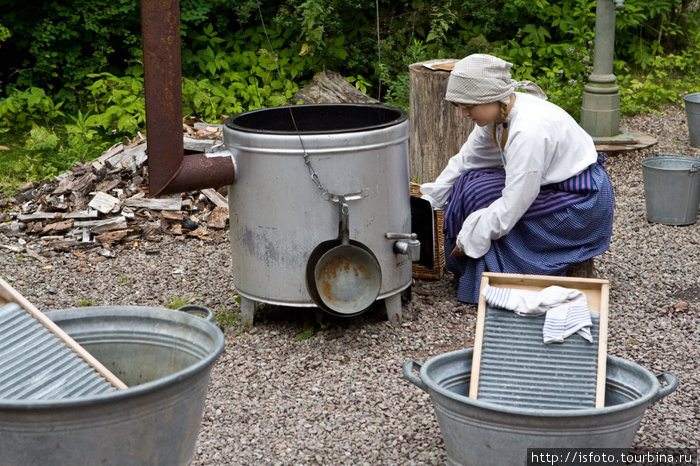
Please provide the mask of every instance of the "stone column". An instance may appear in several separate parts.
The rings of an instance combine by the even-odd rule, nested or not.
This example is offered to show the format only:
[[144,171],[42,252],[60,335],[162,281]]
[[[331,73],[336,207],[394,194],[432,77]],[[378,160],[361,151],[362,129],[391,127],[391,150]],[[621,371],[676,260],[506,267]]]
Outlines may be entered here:
[[616,78],[613,72],[614,43],[615,31],[615,10],[624,8],[623,2],[619,0],[603,0],[597,0],[596,7],[596,13],[593,72],[589,77],[589,81],[584,88],[581,116],[581,126],[595,139],[609,140],[620,134],[620,100],[619,87],[616,83]]

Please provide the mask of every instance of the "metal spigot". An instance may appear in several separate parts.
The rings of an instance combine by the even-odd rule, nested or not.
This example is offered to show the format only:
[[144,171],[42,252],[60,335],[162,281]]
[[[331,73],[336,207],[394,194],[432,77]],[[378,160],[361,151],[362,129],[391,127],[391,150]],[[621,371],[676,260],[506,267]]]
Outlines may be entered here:
[[386,233],[385,237],[390,240],[397,240],[393,246],[393,251],[397,254],[407,255],[411,262],[418,261],[420,258],[420,242],[417,238],[417,234],[413,233]]
[[617,10],[623,10],[625,9],[624,0],[614,0],[615,8]]

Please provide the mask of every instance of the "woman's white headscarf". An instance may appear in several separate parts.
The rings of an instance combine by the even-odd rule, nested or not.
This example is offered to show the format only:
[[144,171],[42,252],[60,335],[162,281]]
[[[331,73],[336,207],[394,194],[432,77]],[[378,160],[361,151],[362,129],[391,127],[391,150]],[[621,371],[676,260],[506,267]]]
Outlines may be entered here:
[[511,78],[510,71],[512,64],[494,56],[483,54],[472,54],[456,63],[450,75],[446,92],[445,99],[450,102],[468,104],[479,104],[495,102],[502,102],[507,105],[510,100],[510,95],[518,89],[523,89],[532,94],[543,99],[547,99],[546,94],[538,85],[530,81],[516,81]]

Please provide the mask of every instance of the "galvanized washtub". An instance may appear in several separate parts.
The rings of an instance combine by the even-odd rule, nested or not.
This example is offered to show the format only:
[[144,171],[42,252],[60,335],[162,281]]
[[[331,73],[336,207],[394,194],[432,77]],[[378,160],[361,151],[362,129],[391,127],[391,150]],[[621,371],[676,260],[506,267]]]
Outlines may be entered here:
[[85,398],[53,400],[0,400],[0,465],[183,465],[189,464],[194,455],[211,368],[223,349],[224,339],[220,330],[212,323],[184,312],[152,307],[119,307],[105,306],[60,310],[47,313],[50,318],[130,387],[127,389]]
[[412,263],[406,254],[398,253],[397,234],[411,234],[408,158],[408,122],[406,113],[399,109],[380,105],[340,104],[319,104],[261,109],[228,118],[223,131],[224,143],[235,163],[237,179],[228,189],[234,285],[242,298],[242,319],[251,322],[255,303],[261,302],[287,306],[304,307],[317,305],[307,287],[306,268],[313,251],[320,243],[339,238],[339,195],[347,200],[350,244],[361,244],[377,257],[382,277],[377,299],[399,298],[392,301],[400,307],[400,293],[411,285]]
[[[629,448],[648,405],[673,392],[678,384],[676,376],[665,372],[656,376],[635,363],[613,356],[607,357],[606,396],[604,408],[589,408],[577,410],[542,410],[508,407],[468,398],[472,361],[472,348],[447,353],[431,358],[422,366],[414,361],[407,361],[403,367],[404,376],[431,396],[444,441],[449,465],[496,466],[527,465],[527,448]],[[659,382],[662,377],[668,385],[661,389]],[[419,377],[414,374],[416,368],[420,368]]]

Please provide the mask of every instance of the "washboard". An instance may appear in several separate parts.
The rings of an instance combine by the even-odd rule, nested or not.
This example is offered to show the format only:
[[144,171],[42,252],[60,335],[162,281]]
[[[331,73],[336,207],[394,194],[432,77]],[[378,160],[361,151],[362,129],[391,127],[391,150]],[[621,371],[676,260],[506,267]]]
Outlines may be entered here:
[[60,328],[7,283],[0,278],[0,400],[54,400],[93,396],[111,392],[127,386]]
[[481,289],[487,286],[538,291],[553,285],[580,290],[585,294],[593,323],[592,333],[593,345],[577,334],[571,335],[563,343],[543,344],[542,331],[544,316],[519,316],[512,312],[490,306],[481,295],[478,307],[469,397],[512,407],[535,409],[580,409],[604,406],[606,373],[609,284],[607,280],[582,278],[511,274],[485,272],[482,277]]

